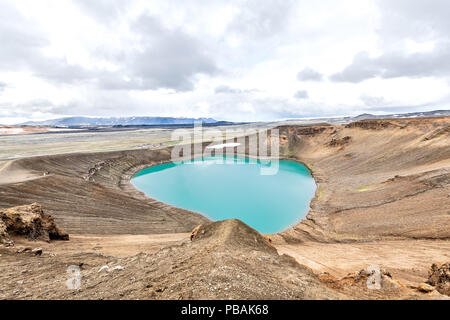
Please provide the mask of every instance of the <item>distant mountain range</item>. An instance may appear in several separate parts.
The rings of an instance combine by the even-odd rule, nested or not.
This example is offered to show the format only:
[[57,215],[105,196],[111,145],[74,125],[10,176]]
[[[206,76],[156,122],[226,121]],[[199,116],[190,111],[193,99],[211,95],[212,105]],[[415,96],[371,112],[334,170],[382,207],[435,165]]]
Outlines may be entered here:
[[[204,125],[223,125],[238,124],[225,121],[218,121],[212,118],[188,118],[166,117],[89,117],[67,117],[43,121],[31,121],[19,124],[26,126],[38,126],[61,127],[73,128],[80,127],[113,127],[150,126],[176,126],[193,125],[196,121],[200,122]],[[434,111],[418,112],[383,115],[375,115],[366,113],[356,116],[325,118],[319,118],[325,122],[336,124],[368,119],[410,118],[425,117],[450,116],[450,110],[436,110]],[[290,119],[285,121],[289,122],[294,121],[298,121],[301,119]]]
[[450,110],[435,110],[433,111],[420,112],[404,113],[395,114],[383,115],[379,115],[367,114],[367,113],[359,115],[355,117],[352,117],[353,120],[376,119],[385,118],[406,118],[423,117],[450,116]]
[[374,119],[385,119],[408,118],[438,117],[446,116],[450,116],[450,110],[436,110],[432,111],[417,112],[377,115],[366,113],[355,116],[329,117],[314,118],[310,117],[307,118],[289,119],[277,122],[273,122],[273,124],[278,124],[286,125],[295,124],[304,125],[322,123],[334,124],[335,125],[342,124],[346,124],[352,122],[363,120]]
[[402,113],[383,115],[375,115],[366,113],[355,116],[339,117],[322,119],[326,122],[334,124],[347,123],[355,121],[371,119],[384,119],[407,118],[412,118],[429,117],[450,116],[450,110],[435,110],[433,111],[418,112],[406,113]]
[[19,124],[21,125],[38,126],[67,127],[78,127],[83,126],[90,127],[113,126],[132,126],[155,125],[192,125],[196,122],[200,122],[204,124],[214,124],[220,122],[211,118],[187,118],[165,117],[113,117],[109,118],[101,117],[66,117],[56,119],[41,121],[31,121]]

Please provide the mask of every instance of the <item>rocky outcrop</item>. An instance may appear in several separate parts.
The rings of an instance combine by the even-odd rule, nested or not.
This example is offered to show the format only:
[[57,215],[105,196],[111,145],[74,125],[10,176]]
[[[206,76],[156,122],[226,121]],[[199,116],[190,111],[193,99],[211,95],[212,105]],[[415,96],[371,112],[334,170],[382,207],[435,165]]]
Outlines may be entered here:
[[450,134],[450,126],[445,126],[447,127],[437,129],[423,139],[423,141],[426,141],[434,139],[438,137],[445,136],[449,136]]
[[351,141],[351,137],[349,136],[345,136],[345,137],[338,139],[340,138],[334,138],[327,144],[331,147],[342,147],[349,143]]
[[358,286],[370,289],[385,290],[391,290],[402,286],[401,283],[393,279],[391,274],[389,271],[382,269],[371,269],[369,266],[367,269],[363,269],[358,272],[351,273],[341,278],[337,278],[333,276],[326,272],[320,274],[319,279],[328,286],[335,289],[342,289],[347,288],[351,286]]
[[321,133],[325,131],[328,127],[329,126],[321,126],[319,127],[302,127],[297,129],[296,132],[297,135],[306,136],[313,136]]
[[52,216],[44,211],[41,205],[34,203],[34,204],[21,206],[0,210],[0,242],[5,243],[9,241],[9,237],[14,235],[23,236],[31,240],[42,240],[46,241],[55,240],[69,240],[69,235],[64,231],[57,227]]
[[448,263],[440,264],[434,263],[429,271],[428,283],[435,287],[437,291],[442,294],[450,296],[450,262],[446,262]]
[[193,229],[191,233],[190,240],[193,241],[195,240],[198,232],[202,225],[199,225]]
[[425,293],[433,292],[435,289],[434,287],[426,283],[420,283],[417,288],[418,291]]
[[6,231],[6,226],[4,222],[0,220],[0,243],[6,243],[8,240],[8,235]]
[[89,173],[82,178],[87,181],[94,181],[94,175],[102,169],[107,165],[111,165],[110,164],[108,160],[104,161],[101,161],[95,164],[93,167],[89,168],[88,172]]
[[392,122],[385,120],[362,120],[360,121],[352,122],[346,125],[345,124],[345,128],[360,128],[370,130],[379,130],[389,128],[401,128],[401,126],[393,122]]
[[447,299],[432,286],[426,283],[421,283],[416,286],[407,285],[397,279],[395,279],[391,273],[385,269],[381,269],[375,266],[370,266],[357,272],[350,273],[343,277],[338,278],[326,272],[319,274],[319,280],[328,287],[342,293],[355,298],[360,299],[394,300],[399,299]]
[[[302,162],[310,168],[318,185],[316,196],[311,203],[311,209],[308,214],[298,225],[281,233],[282,240],[288,243],[311,240],[332,242],[359,241],[366,239],[408,238],[421,239],[448,239],[450,235],[450,218],[446,209],[450,200],[448,183],[450,151],[448,144],[447,128],[450,124],[450,117],[427,119],[386,119],[358,121],[344,125],[302,127],[293,125],[289,126],[280,126],[280,153],[284,157]],[[311,135],[297,135],[301,132],[315,134]],[[328,128],[321,132],[319,128]],[[427,137],[429,142],[423,141]]]

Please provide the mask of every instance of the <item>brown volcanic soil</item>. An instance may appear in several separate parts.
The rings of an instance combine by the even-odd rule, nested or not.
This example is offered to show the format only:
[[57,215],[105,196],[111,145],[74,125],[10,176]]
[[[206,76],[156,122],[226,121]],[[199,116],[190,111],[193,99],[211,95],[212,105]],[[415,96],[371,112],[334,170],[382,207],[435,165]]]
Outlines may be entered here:
[[[238,243],[252,236],[252,231],[238,232],[242,227],[231,222],[218,229],[217,234],[191,243],[185,237],[182,241],[176,233],[186,233],[207,220],[200,215],[146,198],[129,184],[130,175],[144,167],[170,160],[170,148],[155,150],[142,150],[102,153],[59,155],[15,160],[0,168],[0,208],[38,202],[55,217],[57,223],[72,235],[68,243],[41,244],[45,253],[40,257],[15,253],[14,249],[2,249],[0,263],[1,297],[18,298],[181,298],[333,298],[346,297],[369,298],[429,298],[437,292],[425,295],[407,287],[390,286],[380,291],[367,291],[364,286],[353,284],[344,289],[330,290],[305,268],[294,263],[288,258],[279,257],[274,250],[265,247],[252,248],[249,242]],[[317,273],[326,271],[335,276],[357,271],[371,264],[386,268],[406,285],[427,281],[427,272],[432,262],[445,262],[449,260],[450,216],[450,155],[449,118],[368,120],[345,125],[296,126],[280,127],[282,155],[305,163],[311,168],[319,187],[307,218],[293,228],[271,237],[273,245],[282,253],[287,253]],[[81,262],[90,267],[85,279],[90,282],[86,290],[71,292],[61,286],[67,265]],[[126,268],[99,275],[98,268],[109,262]],[[36,276],[32,282],[20,285],[22,274],[29,273]],[[248,276],[235,282],[230,278],[238,269]],[[126,258],[107,257],[97,253],[102,252]],[[141,287],[152,278],[149,289]],[[296,266],[284,266],[288,259]],[[234,283],[235,291],[224,285]],[[267,264],[261,252],[270,257]],[[141,251],[146,253],[130,258]],[[250,252],[260,252],[250,257]]]
[[[445,297],[434,291],[425,295],[404,287],[384,275],[381,290],[368,290],[365,285],[366,278],[353,275],[341,283],[329,276],[321,279],[310,269],[297,263],[292,257],[285,255],[280,256],[275,248],[257,232],[238,220],[226,220],[202,225],[193,241],[184,241],[180,244],[166,247],[153,254],[143,253],[126,258],[118,258],[89,253],[67,254],[58,255],[43,253],[40,257],[27,252],[17,254],[11,249],[1,249],[0,269],[5,270],[0,275],[0,298],[13,299],[173,299],[228,299],[232,298],[251,299],[341,299],[354,297],[371,299],[402,298],[424,299]],[[70,266],[80,266],[81,286],[78,290],[68,290],[66,286],[67,276],[66,270]]]
[[[194,241],[167,247],[154,254],[142,254],[122,259],[90,254],[71,255],[70,258],[46,256],[36,257],[26,253],[17,254],[5,249],[0,251],[3,255],[0,266],[10,265],[9,275],[1,274],[3,298],[74,298],[123,299],[142,298],[165,299],[192,299],[240,297],[246,299],[325,299],[344,297],[321,283],[311,270],[296,263],[294,259],[287,256],[279,256],[276,250],[257,232],[238,220],[228,220],[203,225]],[[70,265],[80,265],[84,284],[80,290],[69,290],[65,288],[66,268]],[[114,268],[120,266],[117,270],[109,270],[104,265]],[[27,272],[22,271],[23,264],[27,265]],[[21,286],[16,286],[18,280]]]
[[[4,208],[36,202],[42,205],[69,234],[144,234],[189,232],[197,225],[208,220],[201,215],[188,212],[145,197],[130,186],[127,171],[135,172],[141,167],[159,163],[170,160],[170,151],[166,149],[161,150],[140,150],[100,153],[77,154],[35,157],[15,160],[8,163],[0,172],[0,208]],[[15,179],[17,171],[21,176],[32,176],[32,179]],[[103,162],[103,168],[97,171],[96,165],[98,169]],[[86,179],[91,171],[90,179]]]
[[[330,242],[341,242],[383,239],[402,239],[406,238],[427,239],[450,239],[450,134],[447,129],[450,125],[449,117],[434,119],[365,120],[342,126],[325,126],[318,128],[282,127],[280,134],[285,137],[283,150],[285,154],[303,162],[311,168],[318,185],[317,195],[312,204],[312,208],[306,220],[290,230],[281,233],[282,238],[289,243],[294,243],[301,239],[311,239]],[[345,141],[341,144],[330,144],[333,140]]]

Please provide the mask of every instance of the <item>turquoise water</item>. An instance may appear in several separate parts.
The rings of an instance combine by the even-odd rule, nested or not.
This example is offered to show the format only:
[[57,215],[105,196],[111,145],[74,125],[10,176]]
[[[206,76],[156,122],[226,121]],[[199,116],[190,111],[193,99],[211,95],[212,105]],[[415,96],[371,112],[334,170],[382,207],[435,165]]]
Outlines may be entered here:
[[309,209],[309,204],[315,193],[316,185],[308,169],[303,165],[294,161],[284,160],[279,160],[279,171],[274,175],[261,175],[261,170],[266,164],[259,161],[235,157],[214,156],[188,163],[169,163],[150,167],[139,172],[132,178],[132,184],[151,198],[179,207],[198,212],[214,221],[235,218],[240,219],[260,232],[268,234],[282,231],[297,223],[305,216]]

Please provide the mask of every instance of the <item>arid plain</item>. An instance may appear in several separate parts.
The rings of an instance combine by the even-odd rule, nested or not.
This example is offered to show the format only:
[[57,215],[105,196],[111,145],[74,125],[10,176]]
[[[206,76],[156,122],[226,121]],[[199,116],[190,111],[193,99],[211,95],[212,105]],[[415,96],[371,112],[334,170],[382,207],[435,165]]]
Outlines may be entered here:
[[[1,136],[0,189],[0,209],[37,203],[55,218],[55,223],[71,235],[68,241],[33,241],[11,234],[15,246],[0,246],[0,298],[35,299],[79,298],[86,299],[184,299],[188,298],[283,299],[447,299],[445,288],[426,284],[432,264],[440,265],[450,261],[450,117],[364,120],[343,124],[259,124],[257,128],[276,127],[280,133],[281,157],[303,162],[310,168],[318,187],[307,217],[294,227],[275,235],[262,235],[237,220],[212,223],[199,214],[171,206],[146,197],[130,185],[130,176],[144,167],[170,161],[172,143],[170,129],[142,129],[117,131],[44,133]],[[374,264],[382,270],[382,287],[375,290],[367,288],[364,269]],[[67,290],[67,268],[71,264],[81,268],[82,283],[80,290]],[[236,136],[241,136],[250,125],[236,126]],[[42,255],[34,254],[27,249],[42,248]]]

